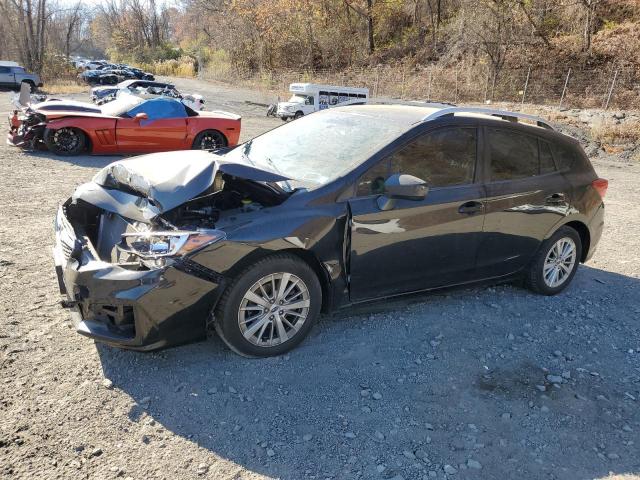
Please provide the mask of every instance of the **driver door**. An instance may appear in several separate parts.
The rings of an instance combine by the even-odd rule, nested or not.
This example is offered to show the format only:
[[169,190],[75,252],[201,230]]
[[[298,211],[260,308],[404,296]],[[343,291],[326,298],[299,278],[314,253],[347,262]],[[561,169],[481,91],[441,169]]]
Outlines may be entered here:
[[[483,230],[485,195],[483,186],[475,181],[477,158],[477,132],[475,127],[446,127],[426,133],[415,139],[372,168],[359,179],[356,197],[349,201],[352,216],[350,266],[351,301],[356,301],[466,282],[474,279],[477,251]],[[392,208],[382,211],[376,199],[382,194],[384,179],[394,173],[410,174],[426,181],[429,191],[423,200],[392,199]]]
[[[116,136],[119,153],[153,152],[188,149],[192,145],[186,145],[187,131],[187,114],[183,104],[175,99],[157,98],[143,102],[127,112],[127,117],[118,119],[116,126]],[[139,119],[135,118],[138,113],[143,113],[147,115],[147,119]]]

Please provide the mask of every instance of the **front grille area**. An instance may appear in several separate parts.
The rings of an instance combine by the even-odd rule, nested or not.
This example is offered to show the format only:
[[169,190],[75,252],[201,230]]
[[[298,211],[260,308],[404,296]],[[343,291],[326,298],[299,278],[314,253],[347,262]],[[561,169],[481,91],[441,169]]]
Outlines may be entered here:
[[135,322],[134,307],[125,305],[116,305],[96,303],[86,303],[81,306],[82,311],[82,315],[85,320],[90,320],[99,322],[105,324],[110,330],[119,335],[134,338],[136,333],[135,326]]
[[187,273],[217,284],[222,284],[224,281],[224,276],[188,258],[184,258],[174,264],[174,267]]

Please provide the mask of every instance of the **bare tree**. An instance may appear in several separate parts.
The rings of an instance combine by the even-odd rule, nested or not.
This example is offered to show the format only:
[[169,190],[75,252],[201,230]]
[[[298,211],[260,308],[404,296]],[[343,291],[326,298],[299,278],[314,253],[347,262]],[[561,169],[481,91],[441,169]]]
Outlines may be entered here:
[[585,11],[585,20],[583,32],[583,51],[588,53],[590,56],[591,52],[591,47],[594,24],[595,14],[596,8],[598,4],[602,2],[602,0],[580,0],[581,3]]
[[367,24],[367,31],[368,49],[370,54],[374,52],[376,47],[375,44],[374,23],[373,0],[366,0],[366,9],[364,9],[359,6],[355,5],[349,0],[344,0],[347,7],[351,9],[363,18],[364,18]]
[[491,67],[492,87],[492,97],[499,76],[507,58],[507,54],[513,44],[513,22],[512,13],[509,7],[509,0],[484,0],[478,3],[479,10],[476,12],[478,16],[474,30],[475,34],[479,40],[480,46],[489,59]]

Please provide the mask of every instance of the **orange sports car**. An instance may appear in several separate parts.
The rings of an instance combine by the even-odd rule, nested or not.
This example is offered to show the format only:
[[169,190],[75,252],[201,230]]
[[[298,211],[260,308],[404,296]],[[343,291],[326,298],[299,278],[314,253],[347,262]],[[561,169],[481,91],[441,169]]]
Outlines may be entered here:
[[175,98],[161,97],[147,100],[131,95],[124,95],[114,101],[99,107],[88,103],[58,100],[50,100],[31,106],[20,116],[17,111],[11,120],[11,128],[8,138],[9,143],[27,148],[37,148],[43,144],[51,151],[59,155],[70,156],[86,152],[94,154],[132,154],[191,149],[204,149],[209,150],[236,145],[240,135],[241,117],[231,113],[220,111],[194,111]]

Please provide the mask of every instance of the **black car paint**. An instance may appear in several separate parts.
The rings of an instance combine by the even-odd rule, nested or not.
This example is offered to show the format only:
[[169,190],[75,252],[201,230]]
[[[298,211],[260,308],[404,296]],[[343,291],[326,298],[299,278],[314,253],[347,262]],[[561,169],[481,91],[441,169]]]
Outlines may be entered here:
[[[308,262],[317,273],[323,288],[323,310],[327,311],[362,301],[518,274],[528,263],[542,241],[551,236],[561,225],[570,224],[577,228],[585,245],[583,261],[591,256],[602,231],[604,206],[599,195],[590,184],[597,176],[576,141],[552,131],[496,120],[445,117],[435,121],[418,124],[348,174],[316,190],[295,192],[280,205],[264,209],[250,218],[221,228],[227,235],[225,240],[209,245],[169,267],[135,275],[120,272],[121,267],[101,262],[89,253],[91,246],[83,245],[81,261],[70,260],[66,267],[58,260],[59,270],[65,270],[66,289],[76,309],[86,309],[89,304],[104,301],[133,307],[136,315],[136,338],[125,338],[86,319],[80,323],[78,331],[93,338],[127,348],[146,350],[180,344],[204,337],[211,313],[227,282],[258,259],[276,252],[290,252]],[[478,164],[474,183],[464,187],[432,188],[424,200],[393,199],[393,208],[381,212],[374,196],[354,198],[357,179],[373,165],[420,134],[448,125],[475,126],[478,130]],[[569,145],[583,156],[581,171],[561,171],[550,175],[558,178],[531,177],[518,185],[508,182],[489,183],[484,131],[487,126],[518,129],[552,141]],[[555,192],[565,194],[564,201],[548,200]]]

